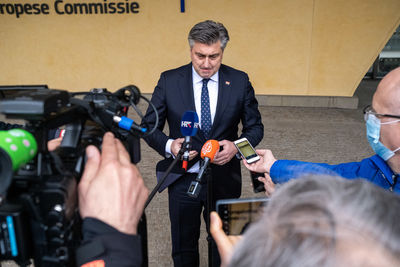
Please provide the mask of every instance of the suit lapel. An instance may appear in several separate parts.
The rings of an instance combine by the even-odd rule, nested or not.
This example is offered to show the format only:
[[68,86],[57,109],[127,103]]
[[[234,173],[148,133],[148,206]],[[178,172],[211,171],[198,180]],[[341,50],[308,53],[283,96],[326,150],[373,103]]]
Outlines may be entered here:
[[218,97],[216,111],[210,135],[212,136],[215,131],[215,129],[217,129],[220,122],[223,116],[224,111],[228,104],[230,100],[230,98],[233,92],[232,91],[232,87],[231,82],[227,76],[224,71],[223,65],[221,65],[219,72],[219,78]]
[[191,111],[196,111],[195,106],[193,90],[192,71],[192,66],[193,65],[189,64],[184,67],[181,73],[181,77],[178,82],[179,89],[184,106],[186,111],[193,110]]

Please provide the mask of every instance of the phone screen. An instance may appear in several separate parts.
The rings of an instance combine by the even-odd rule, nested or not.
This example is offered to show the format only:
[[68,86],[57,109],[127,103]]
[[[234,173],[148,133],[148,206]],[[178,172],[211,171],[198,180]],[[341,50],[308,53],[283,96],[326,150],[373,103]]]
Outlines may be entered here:
[[233,199],[221,200],[217,201],[217,211],[222,220],[223,224],[223,228],[224,232],[228,235],[239,235],[243,234],[252,221],[253,222],[260,218],[263,208],[267,202],[269,198],[257,198],[253,199]]
[[254,150],[248,141],[242,141],[244,142],[237,143],[237,146],[243,156],[247,159],[249,159],[257,156],[256,152]]

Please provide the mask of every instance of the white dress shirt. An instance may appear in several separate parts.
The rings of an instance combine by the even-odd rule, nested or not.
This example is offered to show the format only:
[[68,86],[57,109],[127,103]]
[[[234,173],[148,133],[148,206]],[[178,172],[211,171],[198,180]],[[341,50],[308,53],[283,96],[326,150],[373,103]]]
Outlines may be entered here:
[[[213,124],[216,111],[218,96],[218,86],[219,76],[217,71],[214,75],[210,77],[207,85],[209,95],[210,105],[211,120]],[[198,74],[192,66],[192,72],[193,92],[195,104],[196,112],[199,118],[200,128],[201,130],[201,124],[202,120],[201,115],[201,94],[203,82],[202,83],[203,78]],[[171,150],[171,145],[174,139],[169,139],[166,144],[165,150],[166,152],[166,156],[168,157],[172,155]],[[196,162],[187,172],[195,173],[199,171],[199,162]]]

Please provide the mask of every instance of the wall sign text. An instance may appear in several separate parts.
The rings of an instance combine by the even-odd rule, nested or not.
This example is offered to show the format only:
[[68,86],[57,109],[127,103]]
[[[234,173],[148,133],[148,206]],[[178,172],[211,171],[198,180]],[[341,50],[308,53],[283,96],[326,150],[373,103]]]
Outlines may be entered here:
[[73,3],[62,0],[56,0],[53,4],[43,3],[36,3],[32,2],[26,3],[0,3],[0,15],[12,15],[18,18],[23,16],[38,15],[47,15],[51,14],[64,15],[85,15],[108,14],[135,14],[139,13],[139,2],[128,0],[106,0],[98,1],[74,2]]

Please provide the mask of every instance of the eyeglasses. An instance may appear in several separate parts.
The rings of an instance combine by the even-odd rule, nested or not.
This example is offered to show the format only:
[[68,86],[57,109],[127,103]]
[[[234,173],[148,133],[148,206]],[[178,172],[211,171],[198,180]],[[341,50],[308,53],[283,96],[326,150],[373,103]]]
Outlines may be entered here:
[[395,118],[400,119],[400,115],[384,114],[380,114],[375,112],[370,104],[363,109],[364,116],[366,120],[369,114],[374,115],[377,117],[384,117]]

